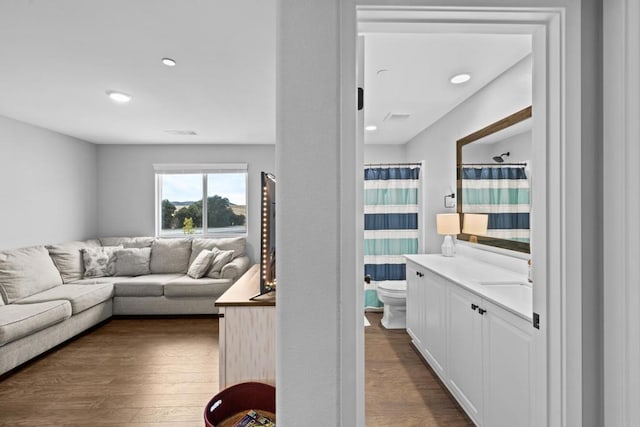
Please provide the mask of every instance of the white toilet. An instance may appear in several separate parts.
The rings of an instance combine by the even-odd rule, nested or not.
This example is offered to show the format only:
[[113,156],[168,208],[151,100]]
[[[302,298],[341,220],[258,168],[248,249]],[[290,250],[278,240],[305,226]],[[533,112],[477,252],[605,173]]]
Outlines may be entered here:
[[383,313],[383,317],[381,321],[382,325],[387,329],[406,329],[406,281],[400,282],[383,282],[378,285],[377,290],[378,299],[384,304]]

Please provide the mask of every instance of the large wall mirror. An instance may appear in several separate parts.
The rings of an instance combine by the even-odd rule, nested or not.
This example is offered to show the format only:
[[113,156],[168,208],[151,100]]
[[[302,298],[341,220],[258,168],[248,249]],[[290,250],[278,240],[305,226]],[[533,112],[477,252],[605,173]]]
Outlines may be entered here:
[[529,106],[481,129],[457,141],[457,209],[462,221],[461,227],[462,233],[456,237],[461,240],[523,252],[530,253],[530,238],[531,234],[530,219],[531,206],[532,140],[531,126],[532,108]]

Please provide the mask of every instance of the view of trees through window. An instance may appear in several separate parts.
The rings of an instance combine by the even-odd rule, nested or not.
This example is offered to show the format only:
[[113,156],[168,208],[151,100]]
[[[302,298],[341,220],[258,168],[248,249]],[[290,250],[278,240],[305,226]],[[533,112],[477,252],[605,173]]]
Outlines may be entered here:
[[[159,174],[160,194],[160,205],[161,236],[172,236],[198,234],[241,234],[246,233],[247,210],[246,205],[246,172],[218,172],[214,173],[167,173]],[[205,199],[207,204],[202,204]]]

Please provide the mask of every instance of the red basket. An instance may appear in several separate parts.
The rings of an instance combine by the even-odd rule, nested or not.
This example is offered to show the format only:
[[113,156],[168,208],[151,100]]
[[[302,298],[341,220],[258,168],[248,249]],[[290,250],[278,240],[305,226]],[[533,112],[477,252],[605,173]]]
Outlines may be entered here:
[[208,403],[205,408],[204,417],[206,427],[214,427],[223,421],[240,412],[253,409],[258,411],[261,410],[275,413],[275,387],[271,385],[257,382],[247,382],[234,385],[223,390],[216,394]]

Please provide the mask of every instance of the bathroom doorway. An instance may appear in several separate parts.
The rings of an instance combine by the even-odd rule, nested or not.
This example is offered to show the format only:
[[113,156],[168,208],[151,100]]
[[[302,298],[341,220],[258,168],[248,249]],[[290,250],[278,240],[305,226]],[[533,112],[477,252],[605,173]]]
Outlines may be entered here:
[[[531,37],[534,60],[532,105],[535,112],[534,134],[540,148],[536,150],[538,163],[544,166],[536,172],[538,176],[534,185],[539,189],[536,210],[531,214],[536,225],[532,239],[535,243],[531,256],[540,261],[536,266],[535,276],[540,279],[534,294],[534,312],[546,320],[536,332],[535,344],[536,352],[536,400],[532,425],[544,425],[556,415],[566,410],[568,386],[557,373],[565,369],[566,354],[562,352],[563,341],[560,334],[568,327],[560,321],[564,307],[558,304],[547,304],[547,301],[562,301],[562,293],[567,291],[566,279],[561,274],[563,263],[559,253],[564,250],[566,233],[549,234],[549,230],[562,230],[563,213],[559,207],[553,206],[548,201],[555,199],[566,185],[559,178],[567,166],[558,154],[565,148],[566,140],[561,131],[564,115],[560,92],[550,92],[549,87],[563,87],[560,46],[564,43],[559,10],[517,11],[513,10],[453,9],[449,10],[424,8],[396,9],[362,6],[357,9],[358,34],[390,32],[400,34],[414,33],[515,34],[527,34]],[[358,118],[362,126],[358,126],[359,140],[364,140],[364,119]],[[558,283],[557,287],[547,287],[547,283]],[[547,182],[554,183],[547,192]]]

